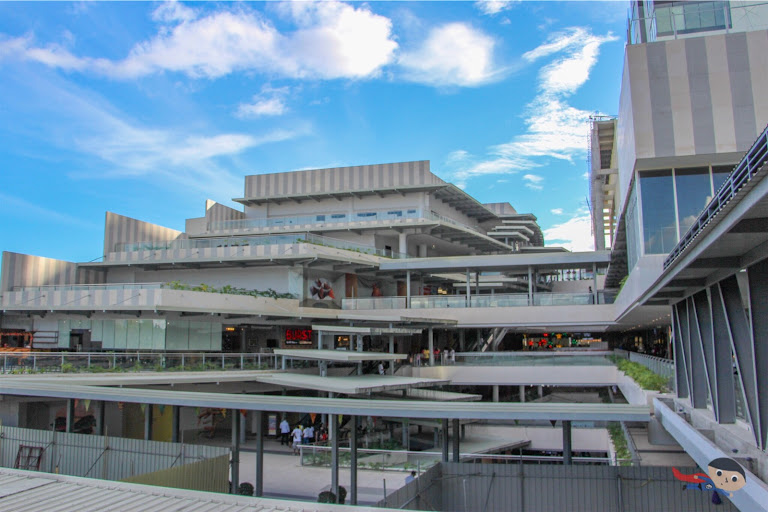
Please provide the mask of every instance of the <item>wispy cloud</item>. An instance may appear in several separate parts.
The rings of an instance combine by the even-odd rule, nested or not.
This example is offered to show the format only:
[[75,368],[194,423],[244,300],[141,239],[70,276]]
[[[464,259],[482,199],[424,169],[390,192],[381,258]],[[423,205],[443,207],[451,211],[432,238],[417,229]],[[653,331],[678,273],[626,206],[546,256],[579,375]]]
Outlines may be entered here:
[[520,0],[479,0],[474,3],[476,8],[486,15],[494,15],[506,10],[510,9],[512,5],[518,2]]
[[578,109],[568,104],[568,98],[587,81],[599,55],[599,49],[604,44],[618,39],[611,34],[600,36],[594,35],[587,29],[577,27],[552,35],[541,45],[523,55],[523,60],[533,63],[545,58],[552,59],[539,70],[536,97],[525,107],[525,118],[526,132],[514,137],[511,141],[490,147],[487,158],[473,160],[469,165],[456,166],[451,178],[464,183],[473,177],[491,174],[503,174],[529,170],[543,166],[548,158],[572,161],[575,156],[586,152],[589,128],[587,120],[591,112]]
[[290,91],[290,87],[272,88],[269,84],[262,87],[261,92],[253,97],[252,103],[241,103],[236,112],[236,116],[242,118],[250,118],[266,116],[279,116],[284,114],[288,109],[286,105],[286,98]]
[[553,208],[555,209],[551,209],[550,212],[551,213],[555,215],[562,215],[564,214],[564,210],[561,208]]
[[0,210],[7,217],[22,216],[26,217],[35,216],[48,222],[64,225],[92,228],[96,226],[96,224],[80,219],[62,212],[58,212],[15,196],[0,193]]
[[534,190],[542,190],[543,188],[542,182],[545,180],[542,176],[531,174],[525,174],[522,179],[526,182],[525,185],[526,187]]
[[392,62],[398,45],[393,36],[391,19],[373,13],[366,5],[354,6],[334,1],[324,2],[290,2],[276,7],[299,28],[291,32],[281,32],[268,20],[246,6],[214,12],[201,17],[196,10],[177,3],[163,4],[153,12],[153,19],[162,25],[155,36],[134,46],[125,58],[118,60],[74,55],[64,47],[56,44],[37,45],[32,35],[0,41],[0,56],[9,55],[69,71],[93,72],[114,78],[128,80],[162,72],[179,72],[194,78],[218,78],[237,71],[259,71],[292,78],[364,78],[378,75],[382,67]]
[[547,246],[561,246],[575,252],[594,251],[594,242],[591,231],[591,219],[589,215],[582,213],[560,224],[556,224],[550,228],[543,231],[545,241]]
[[470,87],[482,85],[497,80],[503,76],[503,70],[496,68],[493,55],[495,42],[491,37],[465,23],[449,23],[432,29],[427,38],[419,48],[404,52],[400,57],[398,63],[405,69],[405,79],[412,81],[437,86],[455,86]]

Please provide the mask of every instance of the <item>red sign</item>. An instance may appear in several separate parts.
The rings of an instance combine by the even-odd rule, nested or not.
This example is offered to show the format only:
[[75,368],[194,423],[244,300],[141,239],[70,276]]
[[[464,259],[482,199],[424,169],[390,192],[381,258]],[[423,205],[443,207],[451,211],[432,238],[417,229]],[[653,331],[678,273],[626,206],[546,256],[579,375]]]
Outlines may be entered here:
[[312,345],[312,329],[286,329],[285,338],[286,344],[291,345]]

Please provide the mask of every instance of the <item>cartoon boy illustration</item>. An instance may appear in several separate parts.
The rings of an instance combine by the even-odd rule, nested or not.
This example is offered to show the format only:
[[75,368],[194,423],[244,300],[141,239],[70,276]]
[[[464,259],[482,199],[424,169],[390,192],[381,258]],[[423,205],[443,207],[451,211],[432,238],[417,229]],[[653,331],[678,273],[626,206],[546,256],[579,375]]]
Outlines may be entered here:
[[673,473],[676,479],[689,483],[683,487],[684,490],[691,489],[706,491],[713,491],[712,502],[715,504],[721,504],[720,493],[724,496],[733,497],[733,492],[741,489],[746,483],[745,471],[737,462],[729,458],[719,458],[711,461],[707,468],[708,474],[698,473],[690,475],[683,474],[675,468],[673,468]]

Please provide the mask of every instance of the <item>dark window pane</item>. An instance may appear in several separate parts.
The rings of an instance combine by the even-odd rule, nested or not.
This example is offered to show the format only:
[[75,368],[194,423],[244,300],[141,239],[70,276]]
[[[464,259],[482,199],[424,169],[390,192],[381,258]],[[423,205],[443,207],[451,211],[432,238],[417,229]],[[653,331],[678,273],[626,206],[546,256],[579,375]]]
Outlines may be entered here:
[[712,196],[710,186],[709,168],[705,167],[703,168],[689,169],[676,169],[675,176],[677,193],[678,215],[680,231],[680,235],[683,235],[698,217],[701,212],[709,202]]
[[662,254],[667,253],[673,248],[677,241],[672,178],[671,170],[645,172],[640,175],[640,188],[643,223],[643,232],[645,247],[644,254]]
[[728,176],[732,171],[735,165],[728,165],[724,166],[713,166],[712,170],[713,176],[713,180],[714,190],[715,194],[726,180]]

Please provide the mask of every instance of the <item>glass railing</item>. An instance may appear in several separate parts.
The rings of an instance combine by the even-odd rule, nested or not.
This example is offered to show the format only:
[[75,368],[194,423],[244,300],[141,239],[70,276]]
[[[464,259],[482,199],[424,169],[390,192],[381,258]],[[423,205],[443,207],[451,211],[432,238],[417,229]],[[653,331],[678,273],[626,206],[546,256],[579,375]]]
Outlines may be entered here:
[[714,2],[691,2],[688,6],[683,2],[666,6],[657,6],[651,16],[640,17],[635,14],[628,21],[628,44],[637,44],[672,39],[701,36],[711,33],[725,33],[744,32],[768,28],[768,2],[737,2],[718,1]]
[[536,352],[532,353],[520,352],[500,352],[486,353],[478,352],[456,353],[456,365],[485,366],[591,366],[610,366],[614,364],[604,356],[606,352],[591,354],[564,351],[562,352]]
[[187,249],[200,249],[278,245],[287,245],[304,243],[341,249],[361,253],[393,258],[405,258],[409,256],[392,251],[309,233],[300,233],[296,234],[244,236],[240,237],[200,238],[115,244],[115,252],[159,251],[164,250]]
[[214,353],[192,352],[65,352],[53,352],[14,351],[15,352],[0,352],[1,373],[95,373],[140,371],[147,372],[246,370],[264,370],[277,368],[278,360],[274,353]]
[[[469,306],[465,295],[448,295],[414,296],[410,297],[410,308],[415,309],[444,308],[463,308],[470,307],[474,308],[497,307],[522,307],[531,305],[527,293],[520,293],[516,294],[471,295]],[[351,310],[390,309],[402,309],[408,307],[406,297],[400,296],[396,297],[379,297],[348,299],[342,299],[342,309]],[[589,293],[538,293],[533,296],[533,306],[551,306],[594,305],[594,296]],[[598,292],[598,304],[605,304],[605,297]]]
[[132,290],[159,289],[164,287],[164,283],[109,283],[107,284],[83,284],[61,285],[54,285],[14,287],[12,291],[36,291],[40,292],[63,291],[98,291],[103,290],[107,291],[118,290]]
[[262,219],[244,219],[213,222],[209,228],[211,232],[288,227],[298,227],[310,225],[316,228],[339,224],[379,221],[385,221],[389,223],[396,223],[410,219],[441,222],[472,230],[481,234],[485,235],[484,231],[477,226],[468,225],[451,218],[432,212],[428,212],[418,209],[410,209],[394,210],[389,210],[332,214],[320,214]]

